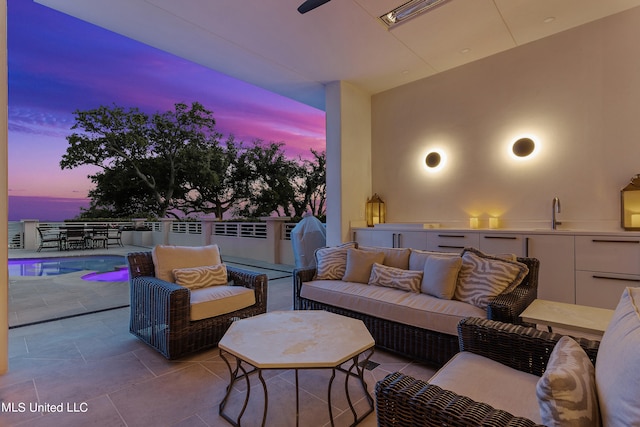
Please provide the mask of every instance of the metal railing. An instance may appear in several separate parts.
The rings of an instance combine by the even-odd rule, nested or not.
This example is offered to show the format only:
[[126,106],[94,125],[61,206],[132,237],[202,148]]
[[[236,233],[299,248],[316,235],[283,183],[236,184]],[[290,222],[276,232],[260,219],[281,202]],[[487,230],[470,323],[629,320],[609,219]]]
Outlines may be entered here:
[[[215,222],[211,228],[211,234],[215,236],[221,236],[245,238],[267,239],[268,230],[266,222]],[[147,221],[135,223],[130,221],[126,222],[89,222],[37,222],[37,227],[44,231],[72,225],[86,227],[106,226],[115,228],[122,227],[132,229],[141,226],[145,229],[155,233],[161,233],[164,227],[161,221]],[[10,249],[21,249],[25,247],[25,237],[24,222],[12,221],[8,223],[8,244]],[[203,222],[197,221],[171,222],[170,229],[172,233],[188,235],[201,235],[205,232]],[[297,223],[284,223],[279,238],[283,240],[290,240],[292,231]]]
[[255,238],[266,239],[267,237],[267,227],[265,223],[225,222],[215,223],[213,226],[212,234],[222,236]]
[[172,225],[171,230],[173,233],[190,234],[202,234],[202,222],[173,222]]

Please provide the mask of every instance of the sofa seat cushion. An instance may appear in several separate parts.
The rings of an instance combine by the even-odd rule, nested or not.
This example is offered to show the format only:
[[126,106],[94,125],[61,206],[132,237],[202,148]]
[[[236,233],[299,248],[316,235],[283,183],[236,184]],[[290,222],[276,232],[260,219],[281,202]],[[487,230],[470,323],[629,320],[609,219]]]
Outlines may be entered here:
[[475,401],[488,404],[494,408],[503,410],[515,416],[525,417],[541,425],[541,418],[536,393],[536,385],[540,378],[535,375],[516,370],[500,363],[467,351],[462,351],[450,359],[428,382],[460,395],[465,396]]
[[190,295],[190,319],[193,321],[214,317],[248,307],[256,303],[254,291],[242,286],[236,286],[220,285],[210,287],[191,290]]
[[457,325],[460,320],[469,316],[486,318],[486,312],[481,309],[470,304],[452,300],[445,300],[424,294],[384,287],[367,285],[359,283],[328,280],[315,280],[303,283],[300,294],[303,298],[369,315],[383,319],[451,335],[457,335]]

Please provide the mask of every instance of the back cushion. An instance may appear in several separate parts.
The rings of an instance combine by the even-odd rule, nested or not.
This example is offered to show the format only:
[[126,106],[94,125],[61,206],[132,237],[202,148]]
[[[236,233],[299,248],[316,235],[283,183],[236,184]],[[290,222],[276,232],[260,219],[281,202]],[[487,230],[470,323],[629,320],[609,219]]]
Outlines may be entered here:
[[428,258],[434,256],[457,258],[461,257],[459,253],[454,253],[430,251],[411,249],[409,257],[409,263],[408,270],[417,270],[421,271],[425,269],[425,264]]
[[380,252],[384,252],[384,260],[381,264],[392,267],[403,269],[409,269],[409,258],[411,249],[407,248],[396,248],[374,247],[360,247],[359,245],[359,249],[366,251]]
[[599,347],[596,363],[596,385],[603,426],[640,426],[640,313],[639,309],[640,299],[640,288],[628,287],[623,293],[608,327],[605,332]]
[[178,246],[168,245],[156,245],[152,251],[152,256],[156,277],[163,280],[175,283],[175,278],[172,270],[177,269],[206,266],[218,265],[222,263],[218,246],[214,245],[195,247]]

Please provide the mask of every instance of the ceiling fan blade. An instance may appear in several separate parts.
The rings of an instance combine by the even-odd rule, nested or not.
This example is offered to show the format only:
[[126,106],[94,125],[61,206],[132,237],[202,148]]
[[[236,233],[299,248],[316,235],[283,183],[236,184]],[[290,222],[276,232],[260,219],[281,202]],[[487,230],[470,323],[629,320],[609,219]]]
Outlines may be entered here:
[[305,2],[300,5],[297,9],[299,13],[303,14],[312,10],[330,1],[331,0],[306,0]]

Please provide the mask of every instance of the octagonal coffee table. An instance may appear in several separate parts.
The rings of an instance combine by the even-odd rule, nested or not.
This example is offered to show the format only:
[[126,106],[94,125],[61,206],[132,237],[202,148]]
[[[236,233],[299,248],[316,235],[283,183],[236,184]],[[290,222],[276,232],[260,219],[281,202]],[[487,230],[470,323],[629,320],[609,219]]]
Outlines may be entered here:
[[[328,406],[331,425],[334,425],[331,400],[331,388],[337,371],[345,373],[345,386],[347,401],[354,418],[353,426],[357,424],[373,411],[374,404],[364,379],[364,367],[373,353],[374,341],[362,321],[324,311],[310,310],[292,311],[277,311],[235,321],[228,330],[218,344],[220,355],[227,365],[230,373],[230,381],[224,397],[219,406],[219,414],[233,425],[239,426],[249,401],[250,393],[249,374],[257,373],[265,395],[262,425],[265,425],[268,406],[268,390],[261,371],[268,369],[295,369],[296,403],[296,426],[299,420],[299,396],[298,369],[330,369],[332,373],[328,386]],[[232,419],[224,410],[235,383],[243,378],[246,380],[247,388],[244,403],[236,419]],[[348,383],[350,377],[357,378],[364,391],[369,408],[365,413],[358,415],[350,397]],[[341,365],[348,363],[346,369]],[[235,358],[235,367],[231,366]]]

